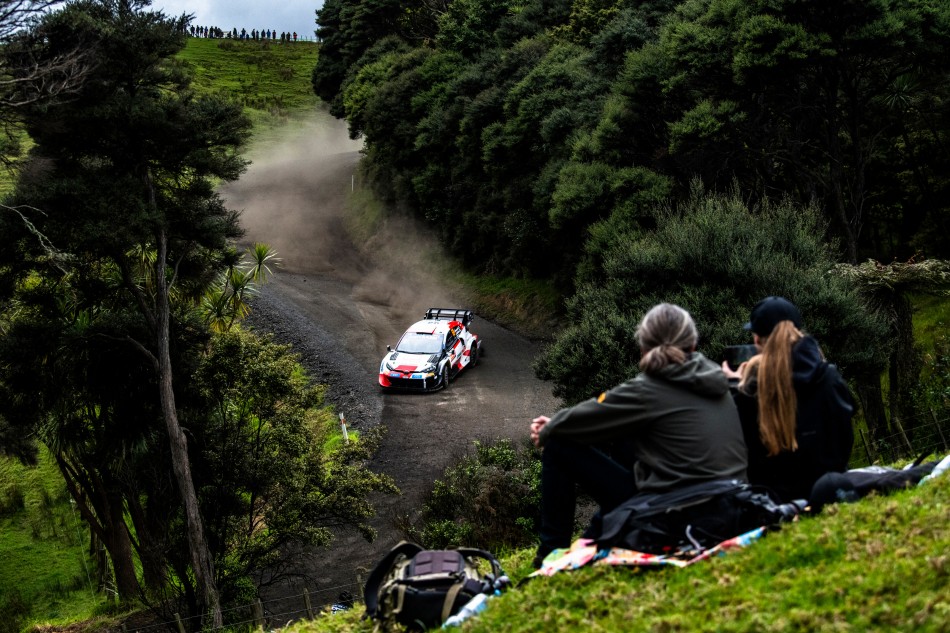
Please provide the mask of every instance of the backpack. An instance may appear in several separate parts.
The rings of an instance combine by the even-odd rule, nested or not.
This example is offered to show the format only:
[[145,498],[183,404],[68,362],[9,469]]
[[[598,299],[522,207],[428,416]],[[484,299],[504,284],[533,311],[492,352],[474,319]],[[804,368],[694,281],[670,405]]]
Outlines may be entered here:
[[672,554],[693,552],[708,549],[726,540],[764,526],[771,527],[795,519],[806,507],[806,501],[802,500],[786,504],[777,504],[767,491],[737,480],[717,480],[693,485],[665,493],[646,493],[636,495],[601,517],[595,517],[584,536],[594,539],[601,550],[615,547],[653,554]]
[[[416,631],[440,626],[479,593],[492,595],[511,584],[496,558],[487,551],[469,548],[442,550],[426,550],[414,543],[403,541],[396,545],[375,567],[368,578],[364,589],[365,617],[378,619],[385,627],[394,621]],[[490,572],[480,573],[475,565],[477,558],[487,561],[491,568]]]
[[919,460],[905,468],[899,469],[874,465],[862,468],[854,469],[839,473],[835,472],[827,473],[817,480],[811,491],[810,501],[815,511],[820,511],[824,505],[837,502],[852,502],[863,498],[874,492],[886,494],[914,486],[933,472],[940,462],[940,459],[923,463]]

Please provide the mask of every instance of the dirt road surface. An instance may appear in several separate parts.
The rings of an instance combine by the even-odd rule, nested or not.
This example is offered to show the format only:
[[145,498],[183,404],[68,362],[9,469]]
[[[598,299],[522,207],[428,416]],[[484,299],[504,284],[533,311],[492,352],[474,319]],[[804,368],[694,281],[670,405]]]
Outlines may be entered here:
[[[345,199],[358,184],[357,166],[361,143],[348,139],[344,123],[318,112],[312,119],[290,127],[285,138],[252,148],[248,173],[220,190],[230,207],[241,211],[248,241],[263,241],[276,248],[284,264],[254,304],[250,325],[260,331],[273,332],[278,340],[291,343],[316,381],[329,385],[327,398],[355,429],[383,424],[389,431],[370,467],[394,477],[402,496],[376,498],[378,539],[370,545],[356,534],[340,533],[318,565],[308,569],[314,580],[307,585],[315,604],[331,602],[343,587],[354,593],[356,580],[402,537],[394,525],[396,517],[414,517],[436,478],[477,440],[526,437],[531,418],[558,408],[549,385],[536,379],[530,367],[539,344],[477,316],[471,328],[483,339],[486,353],[478,366],[459,375],[447,390],[429,394],[381,394],[377,384],[378,367],[388,344],[394,344],[406,327],[423,316],[428,307],[464,307],[460,293],[448,286],[430,257],[436,246],[426,233],[410,221],[392,219],[378,237],[365,244],[354,244],[344,226]],[[274,606],[269,612],[290,612],[290,608]],[[284,594],[294,594],[299,587],[285,588]]]

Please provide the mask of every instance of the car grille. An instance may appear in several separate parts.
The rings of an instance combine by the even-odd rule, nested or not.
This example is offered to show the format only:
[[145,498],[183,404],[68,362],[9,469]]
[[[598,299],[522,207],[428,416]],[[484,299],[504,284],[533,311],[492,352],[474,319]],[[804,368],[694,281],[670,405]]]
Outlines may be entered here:
[[438,383],[438,376],[426,379],[398,378],[389,375],[388,377],[392,387],[397,389],[416,390],[428,390],[434,388]]

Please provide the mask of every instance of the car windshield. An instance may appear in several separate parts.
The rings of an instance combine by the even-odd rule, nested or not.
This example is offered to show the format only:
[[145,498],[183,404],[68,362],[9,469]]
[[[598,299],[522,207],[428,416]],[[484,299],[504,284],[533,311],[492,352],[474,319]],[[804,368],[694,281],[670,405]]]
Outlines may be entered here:
[[425,333],[407,332],[403,336],[397,345],[396,350],[398,352],[414,354],[434,354],[440,352],[442,347],[442,339],[441,335]]

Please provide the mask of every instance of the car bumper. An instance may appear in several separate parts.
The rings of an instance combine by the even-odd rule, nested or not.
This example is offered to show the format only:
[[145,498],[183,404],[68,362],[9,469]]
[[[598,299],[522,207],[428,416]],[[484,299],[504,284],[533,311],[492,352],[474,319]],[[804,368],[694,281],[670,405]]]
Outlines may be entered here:
[[389,373],[381,373],[379,376],[379,383],[382,387],[396,390],[419,391],[430,391],[441,387],[440,377],[438,375],[434,376],[426,376],[422,374],[416,374],[408,375],[395,372]]

